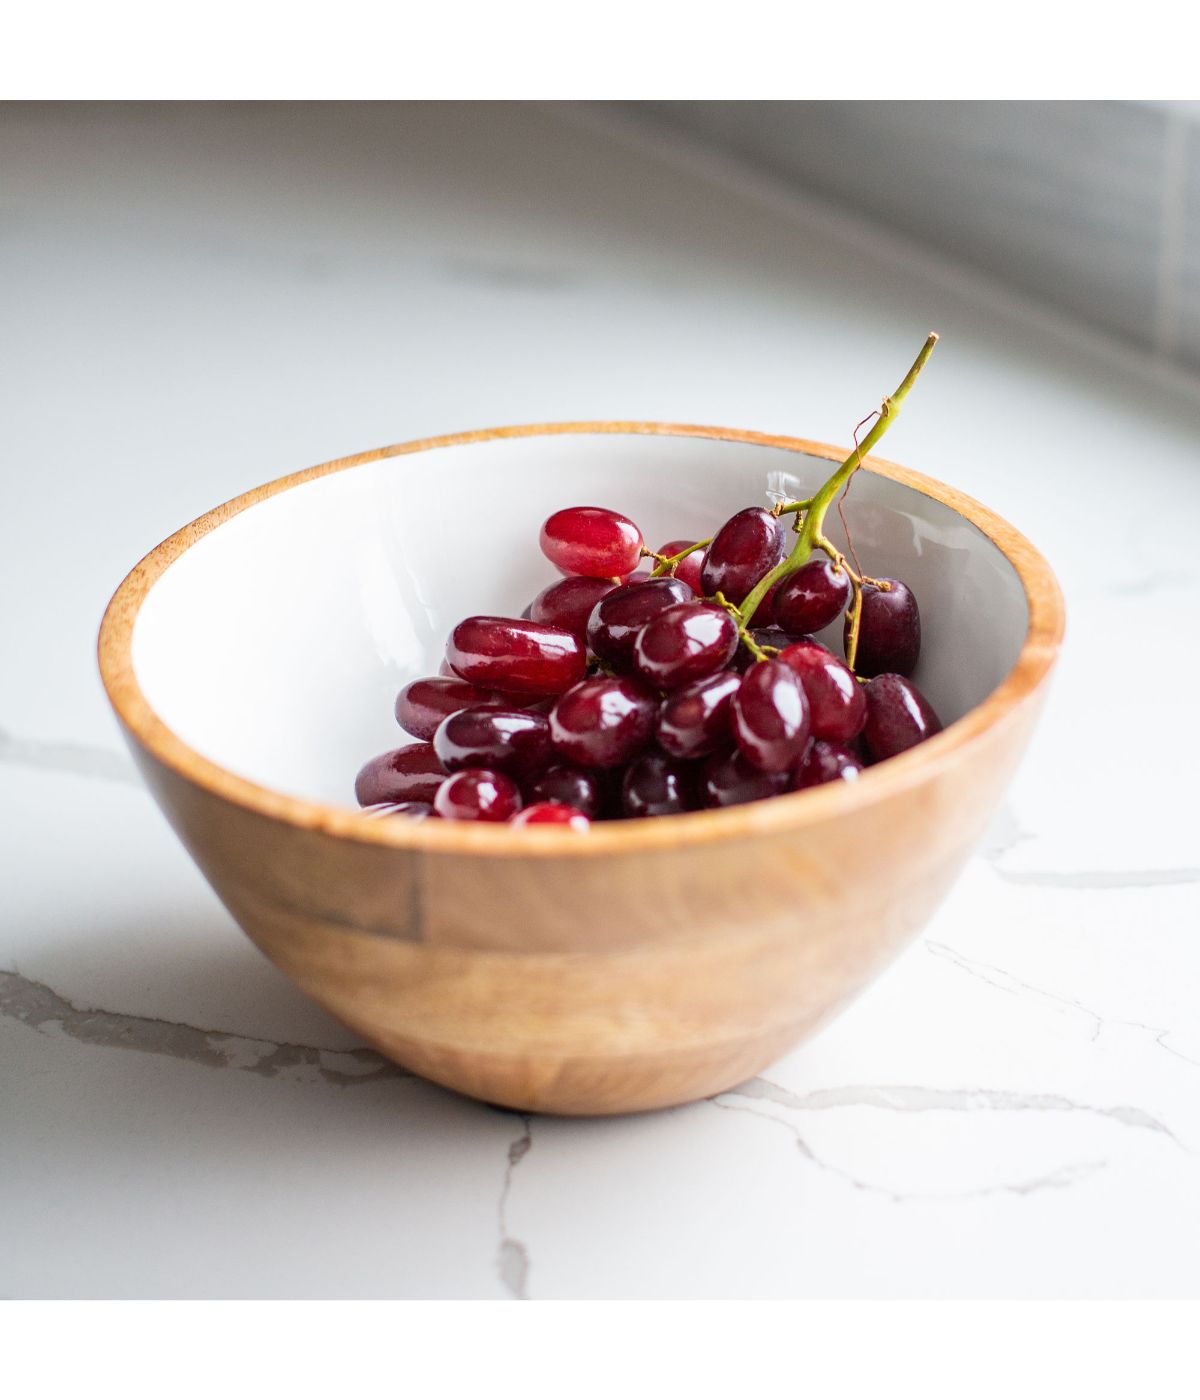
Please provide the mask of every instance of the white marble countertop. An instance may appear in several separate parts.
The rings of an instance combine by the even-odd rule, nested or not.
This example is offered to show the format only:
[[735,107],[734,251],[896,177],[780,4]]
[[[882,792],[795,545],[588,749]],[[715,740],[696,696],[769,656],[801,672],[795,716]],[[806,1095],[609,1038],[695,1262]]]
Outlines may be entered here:
[[[7,1296],[723,1296],[1194,1295],[1200,1288],[1200,860],[1194,802],[1200,395],[1067,325],[771,185],[668,156],[561,109],[352,110],[11,108],[0,114],[0,201],[3,664],[0,668],[0,1294]],[[1044,722],[992,836],[924,935],[844,1017],[741,1091],[675,1111],[607,1121],[527,1120],[463,1100],[383,1065],[261,959],[211,894],[133,774],[95,675],[93,645],[101,609],[126,568],[162,537],[219,500],[286,471],[383,442],[503,422],[622,416],[715,422],[845,441],[934,325],[944,339],[887,452],[979,496],[1026,531],[1059,570],[1069,604],[1068,647]]]

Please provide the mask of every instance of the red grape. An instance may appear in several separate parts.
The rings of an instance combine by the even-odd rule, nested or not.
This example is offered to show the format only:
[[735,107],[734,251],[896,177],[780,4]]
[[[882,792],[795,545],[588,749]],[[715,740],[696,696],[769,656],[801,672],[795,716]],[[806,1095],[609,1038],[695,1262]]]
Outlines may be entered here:
[[482,769],[464,769],[445,778],[437,790],[434,800],[435,811],[443,818],[449,820],[473,820],[493,822],[506,822],[521,809],[521,799],[516,784],[505,775]]
[[752,766],[765,772],[778,772],[790,769],[803,752],[808,740],[810,724],[809,707],[804,688],[797,674],[781,660],[764,660],[748,669],[731,703],[731,726],[739,750]]
[[617,587],[610,578],[595,578],[569,575],[544,588],[531,603],[529,613],[531,620],[570,631],[583,642],[586,638],[588,620],[597,602]]
[[757,606],[750,622],[751,629],[759,628],[775,630],[773,626],[775,617],[775,602],[782,584],[785,580],[779,579],[772,584]]
[[634,646],[634,667],[651,684],[662,689],[672,689],[725,668],[738,648],[738,630],[729,613],[719,605],[692,601],[670,607],[651,620],[637,635]]
[[795,572],[784,579],[775,598],[774,621],[793,638],[816,632],[829,624],[843,611],[852,593],[850,579],[844,569],[835,569],[832,560],[823,555],[811,559]]
[[707,807],[722,807],[741,804],[777,795],[786,789],[789,775],[785,772],[765,772],[752,766],[739,750],[729,754],[715,755],[706,760],[702,769],[701,780],[703,799]]
[[942,724],[932,707],[911,681],[898,674],[886,673],[870,679],[865,688],[867,712],[864,734],[869,751],[876,760],[882,760],[900,753],[941,731]]
[[596,604],[587,625],[587,642],[594,654],[618,669],[628,669],[631,664],[634,644],[637,634],[648,621],[675,604],[686,601],[693,596],[686,583],[678,579],[664,577],[660,579],[626,585],[614,590]]
[[635,569],[641,556],[643,537],[637,526],[627,518],[613,511],[599,507],[579,506],[558,511],[547,519],[541,529],[540,542],[543,553],[563,574],[607,578],[623,576]]
[[837,780],[854,781],[863,772],[865,766],[860,757],[845,745],[818,739],[811,742],[806,752],[793,770],[791,785],[791,790],[799,790]]
[[750,507],[737,513],[723,525],[708,548],[702,571],[702,592],[711,597],[719,590],[729,602],[740,604],[760,579],[782,559],[787,540],[778,520],[768,511],[760,507]]
[[[907,676],[914,670],[920,653],[921,631],[919,609],[913,592],[900,580],[886,579],[878,582],[889,584],[887,591],[865,583],[862,592],[862,605],[855,670],[858,674],[868,677],[891,673]],[[850,621],[848,616],[844,626],[844,643],[848,646]]]
[[662,754],[650,752],[639,757],[626,769],[622,784],[622,807],[626,817],[635,818],[668,815],[690,810],[697,806],[694,776],[686,766]]
[[581,811],[593,821],[601,814],[603,796],[598,773],[567,764],[554,764],[527,784],[525,790],[526,798],[532,802],[565,805]]
[[574,831],[585,832],[589,830],[591,824],[587,815],[571,806],[556,802],[548,801],[536,803],[525,808],[510,819],[510,825],[517,827],[525,827],[537,825],[550,825],[565,826]]
[[666,753],[679,758],[698,758],[728,747],[730,740],[730,703],[741,683],[741,677],[733,671],[721,671],[672,691],[661,703],[657,724],[657,740]]
[[800,680],[806,693],[811,713],[811,733],[814,738],[845,743],[861,733],[866,717],[866,701],[863,689],[842,661],[817,642],[807,639],[792,643],[781,652],[778,659],[792,669]]
[[445,717],[459,710],[489,703],[496,698],[492,692],[481,689],[457,677],[424,677],[410,682],[401,689],[395,703],[395,717],[401,728],[420,740],[431,740],[435,731]]
[[572,632],[531,621],[491,616],[473,616],[456,625],[447,647],[448,658],[456,673],[465,680],[519,694],[540,696],[561,694],[583,676],[586,665],[584,646]]
[[657,697],[636,679],[628,677],[599,677],[582,681],[560,697],[550,715],[550,733],[554,748],[569,761],[586,768],[611,768],[624,764],[644,747],[652,735],[657,706]]
[[430,743],[420,742],[384,753],[368,761],[358,773],[355,783],[355,794],[360,806],[372,806],[380,803],[431,802],[445,774]]
[[518,778],[528,777],[546,767],[550,759],[549,722],[545,716],[524,711],[485,707],[461,710],[446,717],[439,726],[433,738],[433,748],[447,773],[469,768],[494,770]]
[[[706,552],[703,548],[688,555],[676,565],[673,576],[685,582],[695,595],[702,595],[701,575]],[[662,546],[658,553],[669,558],[692,546],[696,542],[691,540],[673,540]]]

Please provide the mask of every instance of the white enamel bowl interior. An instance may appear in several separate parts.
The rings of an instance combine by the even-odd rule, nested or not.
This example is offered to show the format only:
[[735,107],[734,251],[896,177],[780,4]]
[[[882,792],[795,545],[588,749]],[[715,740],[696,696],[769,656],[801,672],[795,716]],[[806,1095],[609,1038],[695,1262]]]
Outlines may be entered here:
[[[136,621],[132,646],[136,678],[149,704],[180,740],[232,773],[294,797],[353,806],[353,778],[366,758],[409,741],[392,719],[395,693],[408,679],[436,672],[449,631],[461,618],[475,613],[518,615],[538,590],[558,577],[538,549],[538,527],[549,513],[573,504],[607,505],[636,519],[654,549],[673,538],[708,536],[735,510],[780,495],[804,498],[829,475],[832,463],[779,448],[702,438],[583,433],[490,440],[413,453],[334,473],[271,496],[211,531],[177,559],[150,589]],[[863,472],[856,479],[846,507],[859,554],[868,573],[903,577],[919,596],[924,646],[915,679],[948,724],[982,701],[1014,665],[1027,628],[1027,604],[1016,572],[986,536],[951,509],[899,483]],[[840,649],[840,623],[822,638]]]

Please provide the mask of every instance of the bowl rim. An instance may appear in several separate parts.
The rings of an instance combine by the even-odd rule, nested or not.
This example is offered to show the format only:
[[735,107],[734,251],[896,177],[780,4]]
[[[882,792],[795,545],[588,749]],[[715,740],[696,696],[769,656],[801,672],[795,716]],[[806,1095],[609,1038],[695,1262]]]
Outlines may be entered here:
[[133,665],[132,640],[139,609],[155,583],[192,545],[242,511],[302,484],[355,467],[443,448],[513,438],[555,435],[648,435],[706,439],[776,448],[833,461],[844,461],[850,449],[801,438],[711,426],[635,421],[585,421],[507,426],[418,439],[339,458],[273,480],[226,501],[182,527],[150,551],[121,582],[104,612],[97,643],[99,670],[109,701],[130,738],[155,760],[188,783],[251,812],[311,832],[415,852],[537,858],[611,856],[756,837],[767,832],[810,827],[830,817],[879,802],[920,783],[982,737],[1036,691],[1053,667],[1064,631],[1064,603],[1057,580],[1045,558],[1008,522],[956,488],[884,459],[867,455],[862,467],[943,504],[973,525],[1000,550],[1020,580],[1028,604],[1028,626],[1023,645],[1009,673],[983,701],[932,739],[865,772],[857,782],[828,784],[754,803],[638,821],[596,823],[585,836],[558,827],[514,829],[503,824],[386,821],[352,808],[291,796],[237,775],[187,745],[152,708],[138,684]]

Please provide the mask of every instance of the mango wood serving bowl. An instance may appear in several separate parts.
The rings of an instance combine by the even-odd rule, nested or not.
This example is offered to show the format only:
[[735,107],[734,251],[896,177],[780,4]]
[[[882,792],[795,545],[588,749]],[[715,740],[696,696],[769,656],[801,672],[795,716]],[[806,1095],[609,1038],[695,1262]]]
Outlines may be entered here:
[[858,476],[848,506],[858,552],[872,575],[902,575],[921,599],[925,645],[916,680],[948,724],[943,733],[859,779],[725,810],[597,826],[588,834],[464,823],[375,821],[353,808],[352,779],[367,757],[408,741],[391,719],[395,693],[407,678],[436,671],[448,630],[467,614],[518,612],[554,574],[536,547],[540,521],[566,504],[605,504],[636,518],[650,543],[708,535],[735,510],[777,494],[809,496],[843,449],[728,429],[640,423],[588,423],[498,429],[390,446],[279,479],[215,509],[162,543],[127,576],[107,609],[99,638],[100,673],[134,755],[158,803],[222,901],[257,946],[307,993],[388,1056],[434,1081],[496,1104],[552,1113],[603,1114],[673,1105],[730,1088],[762,1069],[837,1012],[904,946],[934,910],[977,842],[1028,740],[1063,633],[1062,597],[1046,561],[1008,524],[948,486],[874,458]]

